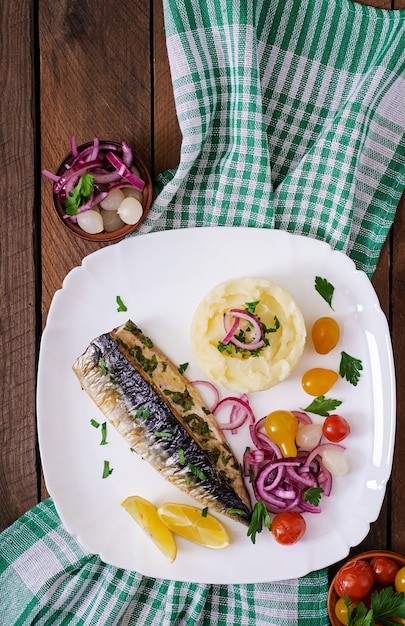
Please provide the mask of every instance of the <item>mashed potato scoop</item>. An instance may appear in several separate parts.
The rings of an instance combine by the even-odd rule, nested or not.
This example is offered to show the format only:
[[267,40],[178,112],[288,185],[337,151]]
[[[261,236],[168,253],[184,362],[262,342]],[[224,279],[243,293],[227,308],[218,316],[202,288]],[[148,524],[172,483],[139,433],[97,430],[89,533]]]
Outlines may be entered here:
[[252,277],[244,277],[223,282],[212,289],[202,300],[195,311],[191,325],[191,342],[196,359],[203,372],[216,383],[234,391],[245,393],[266,390],[287,378],[299,362],[304,350],[306,338],[305,322],[301,311],[294,299],[283,287],[264,279]]

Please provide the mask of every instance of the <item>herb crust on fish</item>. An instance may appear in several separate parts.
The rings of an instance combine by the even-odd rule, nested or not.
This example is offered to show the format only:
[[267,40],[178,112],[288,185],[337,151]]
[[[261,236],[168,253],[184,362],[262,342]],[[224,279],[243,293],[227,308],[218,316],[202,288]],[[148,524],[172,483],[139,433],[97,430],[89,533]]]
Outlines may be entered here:
[[159,348],[131,321],[94,339],[83,354],[74,362],[73,369],[83,388],[137,454],[148,462],[167,480],[201,504],[244,524],[248,525],[251,517],[251,503],[243,478],[242,469],[212,414],[203,402],[198,391]]

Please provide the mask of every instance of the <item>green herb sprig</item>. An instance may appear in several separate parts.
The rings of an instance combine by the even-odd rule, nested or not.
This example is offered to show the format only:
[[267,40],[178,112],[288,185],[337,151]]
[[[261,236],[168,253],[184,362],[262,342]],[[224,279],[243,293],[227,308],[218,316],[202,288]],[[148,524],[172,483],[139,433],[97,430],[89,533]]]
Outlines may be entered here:
[[346,595],[344,598],[347,609],[348,619],[348,626],[374,626],[377,622],[383,626],[395,626],[399,623],[393,620],[392,617],[405,618],[405,596],[403,592],[394,592],[393,587],[387,587],[379,591],[374,592],[371,597],[371,607],[369,610],[362,601],[350,611],[350,598]]
[[271,521],[270,516],[266,508],[265,504],[263,500],[260,500],[255,503],[253,510],[250,524],[247,532],[247,536],[251,538],[252,543],[255,544],[256,540],[256,534],[262,532],[263,526],[271,530]]
[[334,292],[334,286],[326,279],[316,275],[315,280],[315,289],[319,294],[327,303],[333,311],[332,303]]
[[320,487],[310,487],[304,491],[304,495],[303,497],[304,501],[309,503],[315,506],[318,506],[321,498],[321,496],[324,490]]
[[310,412],[321,416],[326,417],[339,406],[342,404],[342,401],[336,399],[328,398],[322,395],[315,398],[307,407],[302,409],[304,411]]
[[70,216],[77,215],[79,207],[86,202],[87,202],[94,190],[94,178],[95,177],[86,172],[80,177],[76,186],[70,191],[65,203],[66,214]]
[[350,383],[354,386],[357,386],[360,378],[361,372],[363,369],[362,361],[342,351],[341,354],[341,359],[339,367],[339,373],[341,377],[346,379]]

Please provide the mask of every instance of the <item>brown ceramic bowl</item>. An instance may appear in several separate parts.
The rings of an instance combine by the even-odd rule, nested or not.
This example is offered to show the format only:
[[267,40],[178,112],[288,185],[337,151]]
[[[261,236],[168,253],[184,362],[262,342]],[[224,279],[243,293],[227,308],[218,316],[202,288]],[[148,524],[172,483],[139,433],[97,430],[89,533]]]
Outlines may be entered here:
[[[76,224],[69,219],[63,217],[66,212],[63,204],[55,193],[53,193],[54,204],[58,217],[65,228],[72,234],[82,239],[97,242],[112,242],[123,238],[136,230],[146,217],[149,211],[152,200],[153,188],[150,174],[144,163],[134,151],[133,156],[133,165],[138,169],[140,177],[145,183],[143,194],[142,203],[143,211],[141,219],[135,224],[125,225],[118,229],[111,232],[103,232],[95,234],[91,234],[86,232]],[[74,158],[70,152],[63,160],[57,171],[58,177],[65,171],[65,164],[70,164]],[[121,144],[114,142],[104,140],[100,140],[100,148],[107,143],[115,146],[120,150]],[[88,142],[77,147],[79,151],[91,146],[94,142]]]
[[[375,550],[362,553],[351,558],[347,562],[354,560],[363,560],[370,561],[374,558],[383,556],[384,557],[390,558],[396,562],[399,568],[405,567],[405,556],[399,554],[394,552],[381,550]],[[335,614],[335,605],[339,597],[334,588],[335,576],[333,579],[329,588],[327,603],[329,618],[332,626],[342,626],[342,623],[337,618]]]

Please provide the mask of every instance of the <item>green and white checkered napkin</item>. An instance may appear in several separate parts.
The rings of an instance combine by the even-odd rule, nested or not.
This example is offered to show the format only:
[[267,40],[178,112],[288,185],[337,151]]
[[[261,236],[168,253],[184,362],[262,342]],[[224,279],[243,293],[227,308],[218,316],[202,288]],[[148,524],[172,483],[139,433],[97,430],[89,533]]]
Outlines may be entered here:
[[[284,229],[321,239],[350,255],[360,269],[372,275],[405,184],[405,12],[388,12],[354,4],[349,0],[203,0],[164,0],[166,34],[177,110],[183,138],[180,167],[159,177],[157,197],[140,232],[193,226],[228,225]],[[226,624],[257,626],[327,626],[327,573],[324,569],[296,580],[250,585],[204,585],[152,579],[104,564],[97,556],[88,553],[65,531],[50,499],[33,508],[0,536],[0,625],[137,625],[180,626]]]
[[165,0],[165,26],[178,117],[182,133],[181,163],[177,169],[162,178],[163,187],[141,231],[197,226],[226,225],[276,228],[311,236],[328,242],[334,248],[344,251],[371,277],[405,185],[405,11],[390,12],[356,4],[348,0],[271,0],[205,1]]

